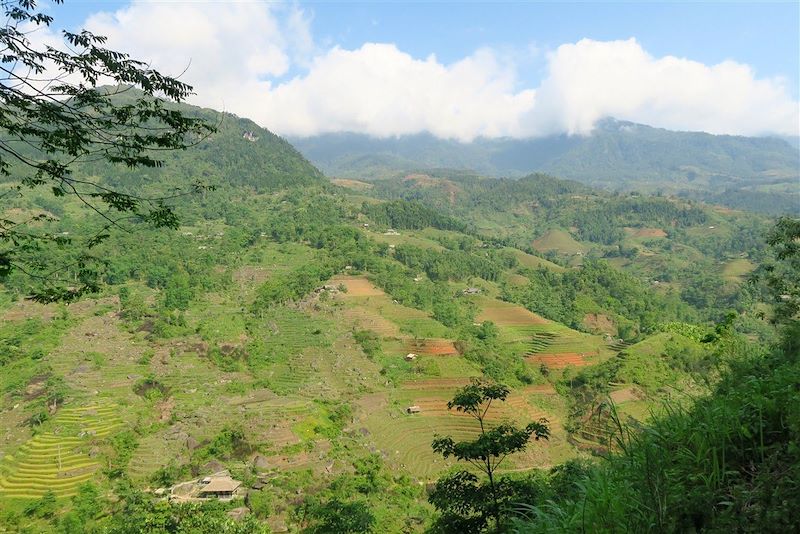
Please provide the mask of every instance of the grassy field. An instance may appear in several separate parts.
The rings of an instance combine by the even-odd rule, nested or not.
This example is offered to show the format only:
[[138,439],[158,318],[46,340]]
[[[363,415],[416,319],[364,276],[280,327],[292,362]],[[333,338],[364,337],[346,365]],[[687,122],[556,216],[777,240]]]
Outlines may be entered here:
[[756,265],[749,260],[744,258],[740,258],[731,260],[725,263],[723,269],[722,274],[725,279],[732,282],[742,282],[748,274],[756,268]]
[[529,254],[526,253],[517,249],[504,249],[511,252],[512,252],[517,258],[521,266],[535,269],[543,267],[556,272],[562,272],[566,270],[565,268],[559,265],[540,257]]
[[555,251],[563,255],[569,255],[586,254],[591,248],[575,240],[566,230],[558,229],[553,229],[546,232],[532,243],[533,247],[540,252]]

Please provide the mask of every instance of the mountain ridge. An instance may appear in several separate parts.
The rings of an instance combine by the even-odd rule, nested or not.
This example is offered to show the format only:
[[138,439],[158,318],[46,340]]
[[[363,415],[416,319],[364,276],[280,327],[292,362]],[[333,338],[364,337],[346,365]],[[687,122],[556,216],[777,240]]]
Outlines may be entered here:
[[470,143],[439,139],[427,133],[381,139],[354,133],[325,134],[306,138],[288,137],[289,141],[307,158],[327,174],[342,178],[373,179],[400,177],[406,173],[441,168],[469,170],[489,176],[518,178],[534,172],[544,172],[605,189],[668,193],[771,213],[800,211],[796,196],[800,194],[800,152],[785,140],[774,137],[753,137],[718,135],[701,132],[678,132],[615,119],[600,120],[591,136],[560,135],[527,139],[494,139],[480,138]]

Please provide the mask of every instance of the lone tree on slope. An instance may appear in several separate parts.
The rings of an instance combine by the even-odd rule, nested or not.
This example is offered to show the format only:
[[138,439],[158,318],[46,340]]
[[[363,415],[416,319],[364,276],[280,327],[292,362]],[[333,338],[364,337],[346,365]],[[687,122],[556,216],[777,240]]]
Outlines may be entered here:
[[505,510],[513,501],[515,493],[514,485],[508,480],[497,476],[498,467],[508,455],[524,450],[532,437],[536,440],[549,439],[550,432],[545,419],[530,423],[522,428],[507,422],[489,427],[486,417],[494,401],[504,402],[511,391],[506,385],[489,383],[474,379],[472,383],[457,391],[452,400],[448,402],[448,408],[468,414],[478,422],[480,432],[475,440],[456,442],[450,437],[437,437],[432,444],[433,450],[447,458],[452,456],[461,461],[465,461],[487,476],[483,482],[472,472],[464,470],[445,476],[438,481],[428,500],[442,513],[437,522],[438,531],[465,533],[482,532],[492,522],[495,530],[499,532],[503,528]]

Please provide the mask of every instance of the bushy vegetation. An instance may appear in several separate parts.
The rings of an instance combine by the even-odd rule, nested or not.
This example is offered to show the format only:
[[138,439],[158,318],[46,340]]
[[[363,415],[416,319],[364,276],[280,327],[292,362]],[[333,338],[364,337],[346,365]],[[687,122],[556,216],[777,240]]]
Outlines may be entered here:
[[376,223],[385,227],[400,229],[419,229],[430,227],[446,230],[464,231],[465,227],[464,223],[451,217],[449,217],[415,202],[403,201],[394,201],[376,204],[364,203],[361,211]]
[[586,261],[581,269],[558,273],[544,268],[523,271],[529,282],[527,286],[504,285],[503,299],[522,304],[532,311],[575,328],[581,328],[585,315],[601,310],[614,318],[621,336],[626,339],[636,338],[640,333],[653,332],[660,323],[672,320],[691,320],[696,318],[696,312],[675,297],[658,294],[633,277],[613,268],[605,261]]
[[[741,339],[731,328],[731,320],[724,323],[704,339],[718,345],[718,356],[724,358],[725,365],[720,378],[709,395],[699,397],[687,406],[669,405],[644,428],[636,430],[619,426],[615,437],[616,451],[605,461],[590,467],[574,479],[575,491],[567,498],[551,493],[551,500],[531,503],[528,519],[516,525],[519,532],[584,531],[587,524],[599,532],[629,531],[634,532],[716,531],[787,532],[799,528],[798,518],[791,511],[800,498],[800,448],[800,419],[797,384],[800,380],[800,330],[795,311],[780,317],[782,339],[772,347],[758,348]],[[794,245],[797,233],[790,221],[784,221],[772,234],[771,241],[789,277],[796,276],[798,251]]]
[[731,366],[710,396],[698,399],[688,408],[666,406],[666,413],[653,420],[642,431],[621,430],[617,437],[617,453],[573,478],[571,493],[565,496],[545,490],[551,500],[539,500],[526,511],[529,519],[516,525],[519,532],[582,532],[589,524],[595,532],[660,532],[742,530],[750,532],[787,532],[798,528],[797,517],[790,511],[799,498],[800,461],[797,445],[800,435],[797,392],[794,386],[800,379],[800,366],[797,358],[796,325],[786,332],[786,342],[766,355],[749,348],[732,357]]

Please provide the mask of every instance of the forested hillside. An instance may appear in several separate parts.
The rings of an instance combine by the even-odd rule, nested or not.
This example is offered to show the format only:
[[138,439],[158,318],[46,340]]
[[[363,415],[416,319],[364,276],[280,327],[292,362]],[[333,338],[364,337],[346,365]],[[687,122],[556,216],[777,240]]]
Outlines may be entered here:
[[[106,162],[84,163],[76,167],[74,172],[79,175],[100,177],[113,187],[139,191],[152,187],[164,189],[170,187],[183,187],[195,181],[219,188],[249,189],[255,192],[262,193],[290,187],[323,183],[323,175],[311,164],[287,141],[248,119],[224,112],[183,104],[171,103],[168,108],[192,118],[198,118],[215,127],[215,131],[206,136],[193,139],[190,147],[184,150],[155,152],[164,163],[161,167],[146,169],[126,169],[118,165],[111,165]],[[126,89],[115,96],[114,100],[124,103],[142,94],[133,89]]]
[[597,124],[592,134],[587,136],[562,136],[523,140],[505,139],[478,139],[470,143],[439,139],[427,134],[381,139],[355,134],[329,134],[316,137],[291,139],[300,151],[327,174],[344,178],[368,179],[397,178],[412,172],[426,172],[446,168],[473,171],[483,175],[499,177],[519,177],[535,172],[545,172],[606,189],[679,194],[732,207],[772,214],[795,213],[800,209],[797,168],[800,155],[797,149],[782,139],[718,136],[696,132],[675,132],[632,123],[607,119]]

